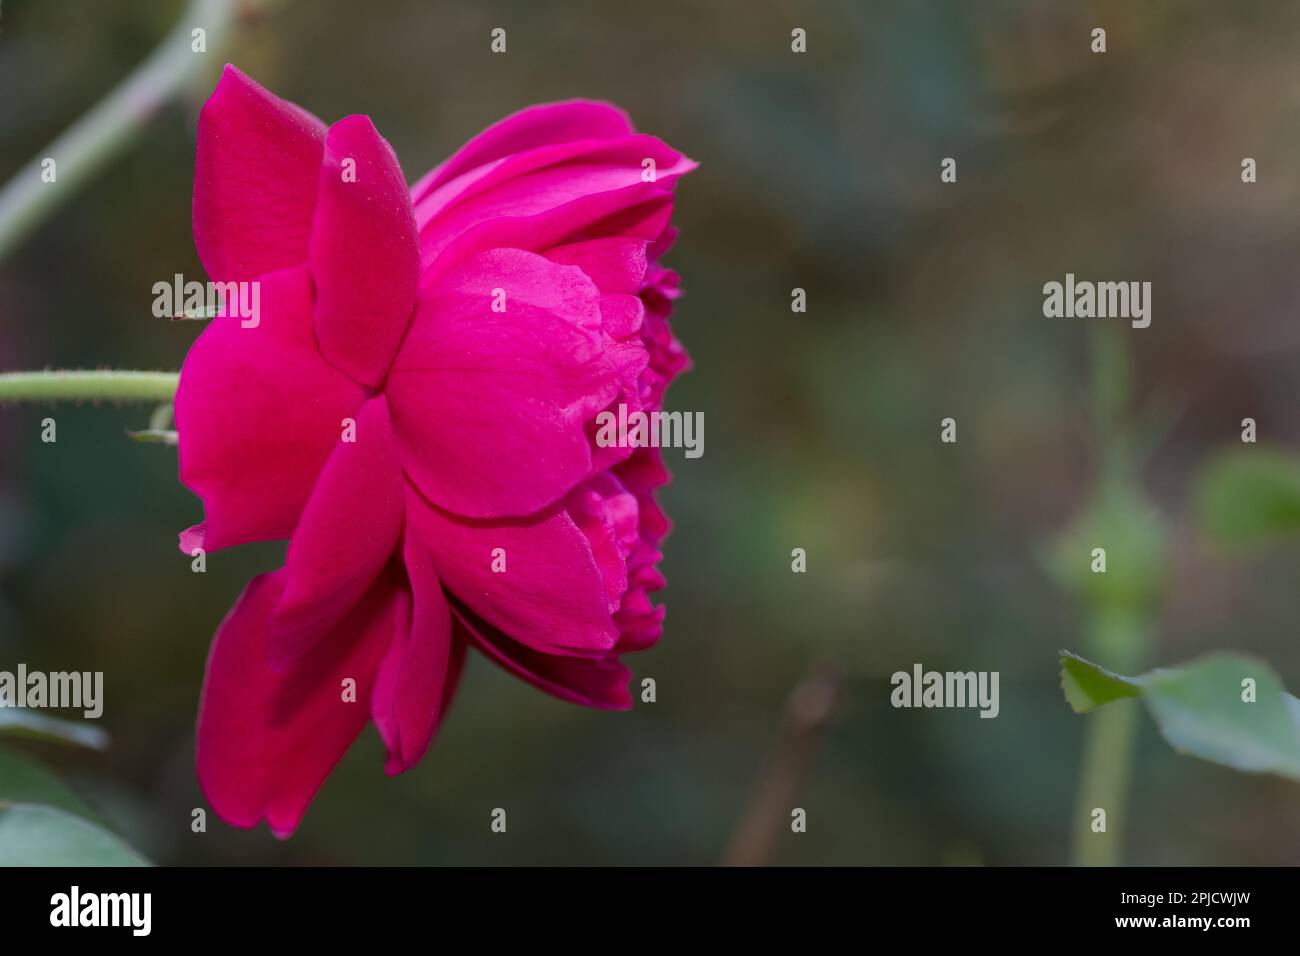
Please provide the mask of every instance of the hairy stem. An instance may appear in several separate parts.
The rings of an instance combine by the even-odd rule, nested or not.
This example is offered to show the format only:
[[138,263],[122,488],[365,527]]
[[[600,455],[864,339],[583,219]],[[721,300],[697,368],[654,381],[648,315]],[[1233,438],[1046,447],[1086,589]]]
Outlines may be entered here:
[[48,370],[0,373],[0,403],[21,401],[98,400],[121,402],[132,401],[169,402],[173,399],[179,379],[179,373],[155,371],[92,370]]

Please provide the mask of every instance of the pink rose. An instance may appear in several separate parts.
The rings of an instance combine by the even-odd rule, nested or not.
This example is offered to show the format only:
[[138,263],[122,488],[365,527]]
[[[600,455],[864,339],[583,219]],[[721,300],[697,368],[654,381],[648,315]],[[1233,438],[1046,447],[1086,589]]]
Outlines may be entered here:
[[213,320],[185,358],[176,399],[181,481],[203,500],[206,521],[180,535],[182,551],[288,538],[284,567],[253,579],[218,631],[210,653],[198,725],[197,774],[213,809],[229,823],[248,828],[264,817],[279,837],[292,833],[326,776],[371,719],[388,749],[387,773],[400,773],[420,760],[449,705],[469,646],[555,696],[596,708],[629,708],[628,673],[618,654],[648,647],[660,637],[663,612],[648,596],[665,584],[655,565],[668,524],[653,495],[668,479],[657,449],[597,446],[593,419],[606,409],[657,410],[667,385],[689,362],[667,324],[679,277],[656,264],[672,240],[672,188],[695,164],[654,137],[635,133],[622,111],[603,103],[576,101],[530,107],[488,128],[409,190],[395,154],[366,116],[349,116],[329,126],[228,66],[199,118],[193,213],[196,248],[213,282],[259,282],[256,322],[229,313]]

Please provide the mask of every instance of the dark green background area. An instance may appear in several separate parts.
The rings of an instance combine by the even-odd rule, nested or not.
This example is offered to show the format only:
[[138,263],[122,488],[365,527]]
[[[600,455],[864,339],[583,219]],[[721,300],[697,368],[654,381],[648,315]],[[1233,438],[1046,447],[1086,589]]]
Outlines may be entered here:
[[[1170,587],[1150,662],[1180,662],[1213,647],[1239,648],[1271,661],[1293,692],[1300,687],[1300,545],[1225,553],[1201,536],[1187,508],[1196,470],[1253,416],[1268,444],[1300,449],[1300,5],[1292,2],[863,2],[445,3],[294,0],[243,26],[206,79],[0,265],[0,367],[178,368],[197,326],[152,318],[153,282],[202,275],[189,234],[195,115],[225,59],[327,120],[368,112],[413,181],[489,122],[533,102],[579,96],[609,99],[702,165],[678,187],[679,242],[667,258],[686,286],[674,323],[697,366],[670,391],[669,407],[705,413],[704,458],[669,452],[666,630],[661,646],[628,662],[658,684],[658,702],[621,715],[587,711],[546,697],[476,657],[438,741],[415,771],[386,779],[378,737],[368,730],[334,773],[291,842],[230,829],[214,818],[194,835],[193,721],[209,638],[249,577],[280,562],[282,547],[254,547],[210,555],[206,575],[192,574],[174,535],[200,518],[200,503],[176,482],[174,449],[128,442],[148,407],[58,407],[58,444],[39,442],[41,407],[0,408],[0,668],[105,670],[107,754],[39,751],[144,854],[161,863],[715,863],[747,809],[778,737],[791,690],[820,662],[837,667],[844,693],[796,801],[808,811],[807,834],[783,833],[772,860],[782,863],[1066,863],[1083,728],[1059,692],[1056,649],[1080,645],[1082,611],[1041,568],[1040,554],[1084,504],[1099,463],[1089,419],[1089,321],[1043,318],[1041,285],[1065,277],[1153,282],[1153,325],[1125,333],[1135,352],[1137,405],[1168,409],[1168,432],[1142,466],[1143,485],[1171,523]],[[7,0],[0,19],[0,182],[6,179],[131,70],[173,24],[183,4]],[[1300,788],[1175,756],[1143,717],[1126,859],[1139,864],[1293,864],[1300,856]],[[912,667],[1001,672],[1001,712],[892,710],[888,675]],[[1108,28],[1109,53],[1089,53],[1091,27]],[[491,808],[508,809],[509,833],[489,833]],[[940,184],[939,162],[957,157],[958,184]],[[943,417],[958,419],[958,444],[938,442]],[[494,26],[508,29],[508,54],[488,52]],[[1258,160],[1259,183],[1240,183],[1241,157]],[[790,573],[791,548],[807,548],[808,573]],[[808,30],[808,54],[789,52],[794,26]],[[807,314],[790,312],[791,288],[808,290]]]

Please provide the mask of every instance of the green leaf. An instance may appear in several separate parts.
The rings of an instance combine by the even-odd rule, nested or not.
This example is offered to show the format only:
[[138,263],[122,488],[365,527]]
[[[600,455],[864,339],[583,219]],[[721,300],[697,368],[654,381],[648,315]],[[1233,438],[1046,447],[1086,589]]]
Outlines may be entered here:
[[158,429],[151,428],[143,430],[126,431],[127,436],[138,443],[154,443],[174,446],[178,446],[178,432],[174,430]]
[[[1122,697],[1139,696],[1145,702],[1164,737],[1175,750],[1245,772],[1269,772],[1300,781],[1300,700],[1285,692],[1280,679],[1267,663],[1237,654],[1215,654],[1176,668],[1155,670],[1139,677],[1123,677],[1067,652],[1061,652],[1062,684],[1068,702],[1076,712],[1084,712]],[[1254,681],[1254,700],[1246,699],[1246,679]]]
[[80,816],[95,819],[97,815],[88,808],[74,792],[42,765],[10,750],[0,748],[0,802],[40,804],[55,807]]
[[174,404],[170,402],[157,406],[151,416],[148,428],[152,431],[164,431],[171,428],[174,423]]
[[1064,650],[1060,652],[1062,687],[1068,703],[1076,713],[1086,713],[1106,703],[1126,697],[1137,697],[1142,693],[1138,684]]
[[1226,543],[1241,543],[1261,538],[1300,532],[1300,457],[1267,449],[1241,449],[1220,454],[1206,469],[1199,483],[1196,497],[1201,526],[1211,535]]
[[106,749],[109,743],[109,735],[100,728],[76,722],[48,716],[26,708],[0,707],[0,736],[19,736],[52,742],[78,745],[100,750]]
[[0,803],[0,866],[149,866],[149,862],[118,837],[94,823],[52,807],[29,804]]

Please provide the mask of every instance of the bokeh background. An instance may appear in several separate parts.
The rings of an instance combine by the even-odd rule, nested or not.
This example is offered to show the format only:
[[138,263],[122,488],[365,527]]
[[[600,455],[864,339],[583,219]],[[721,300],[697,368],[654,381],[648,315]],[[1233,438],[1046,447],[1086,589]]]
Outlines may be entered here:
[[[669,406],[706,414],[704,458],[669,453],[666,638],[628,663],[658,683],[658,701],[625,714],[594,713],[548,698],[475,657],[435,747],[412,773],[386,779],[378,737],[369,729],[332,776],[292,841],[232,829],[210,816],[207,834],[194,834],[193,722],[209,639],[250,575],[278,565],[283,548],[262,546],[210,555],[206,575],[192,574],[174,535],[200,517],[200,504],[177,483],[174,449],[129,442],[149,408],[59,405],[57,445],[40,443],[41,406],[0,408],[0,666],[106,671],[106,753],[29,746],[152,860],[169,864],[717,863],[772,775],[792,776],[809,831],[791,835],[785,815],[765,859],[784,864],[1065,864],[1087,718],[1071,714],[1058,687],[1057,648],[1086,649],[1089,608],[1042,560],[1091,499],[1105,451],[1094,423],[1096,321],[1043,318],[1041,284],[1064,276],[1153,282],[1153,325],[1121,334],[1133,366],[1125,421],[1144,437],[1133,473],[1169,536],[1162,600],[1152,610],[1148,664],[1178,663],[1214,647],[1245,650],[1272,662],[1293,691],[1300,685],[1300,539],[1226,550],[1204,534],[1195,511],[1197,477],[1254,416],[1264,445],[1300,450],[1300,3],[1277,2],[740,2],[572,3],[291,0],[244,18],[206,77],[0,264],[0,368],[75,367],[177,368],[199,328],[151,317],[153,282],[202,275],[189,232],[195,114],[225,60],[327,120],[368,112],[413,180],[492,120],[534,102],[579,96],[609,99],[703,165],[678,187],[679,242],[668,258],[687,288],[674,322],[696,365],[670,392]],[[6,1],[0,19],[0,181],[8,178],[142,60],[182,14],[182,2]],[[1176,756],[1142,715],[1123,858],[1134,864],[1283,864],[1300,862],[1300,786]],[[999,670],[1002,712],[893,710],[888,675],[918,662],[938,670]],[[818,732],[789,738],[791,692],[812,673],[838,679],[832,717]],[[508,809],[508,835],[489,834],[490,810]],[[508,54],[489,53],[489,30],[507,28]],[[940,183],[941,158],[958,158],[958,183]],[[939,421],[957,418],[958,443],[940,444]],[[1092,27],[1108,29],[1108,53],[1089,52]],[[1242,157],[1258,160],[1259,183],[1240,182]],[[790,52],[791,28],[807,29],[808,53]],[[807,548],[808,572],[791,573],[791,548]],[[791,313],[791,288],[807,289],[808,312]]]

